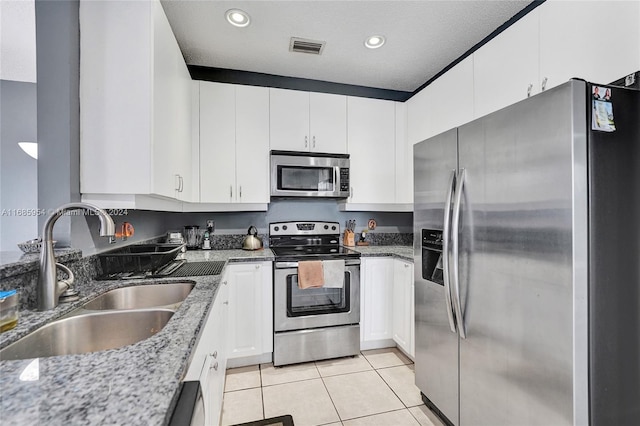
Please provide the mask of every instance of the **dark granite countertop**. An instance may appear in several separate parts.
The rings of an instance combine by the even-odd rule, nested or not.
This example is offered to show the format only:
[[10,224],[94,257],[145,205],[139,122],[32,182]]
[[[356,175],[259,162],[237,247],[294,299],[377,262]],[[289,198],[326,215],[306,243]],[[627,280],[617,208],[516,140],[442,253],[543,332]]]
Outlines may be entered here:
[[[26,273],[38,269],[40,253],[30,254],[26,254],[20,251],[0,251],[0,279]],[[76,249],[68,248],[54,249],[54,254],[58,262],[62,263],[74,260],[80,259],[81,255],[81,251]]]
[[[93,281],[79,289],[82,298],[77,302],[60,306],[48,312],[21,311],[18,327],[0,335],[0,349],[43,325],[64,315],[100,294],[112,289],[126,286],[185,281],[195,282],[195,287],[163,329],[155,335],[138,343],[115,349],[85,354],[0,362],[0,417],[4,423],[26,425],[77,425],[96,424],[159,425],[166,424],[170,418],[182,378],[186,373],[191,354],[209,309],[217,293],[220,276],[211,276],[141,280]],[[274,257],[270,249],[254,251],[232,250],[189,251],[181,255],[189,261],[225,261],[230,262],[272,261]],[[413,246],[357,246],[356,250],[364,257],[390,256],[413,262]],[[19,376],[31,365],[31,381]]]
[[361,253],[361,257],[392,257],[411,262],[414,262],[414,252],[412,246],[357,246],[352,248]]
[[[135,344],[116,349],[78,355],[60,356],[26,360],[0,361],[0,417],[3,423],[26,425],[78,425],[97,424],[160,425],[168,423],[181,381],[186,373],[191,353],[210,307],[217,293],[220,276],[143,280],[94,281],[80,288],[81,300],[72,304],[59,306],[48,312],[21,311],[18,327],[0,335],[0,349],[30,332],[78,307],[94,297],[111,289],[134,285],[183,281],[195,282],[195,287],[163,329],[155,335]],[[184,256],[190,261],[221,260],[230,262],[272,261],[273,253],[267,249],[253,252],[239,250],[203,251],[187,252]],[[29,365],[30,377],[22,375]]]

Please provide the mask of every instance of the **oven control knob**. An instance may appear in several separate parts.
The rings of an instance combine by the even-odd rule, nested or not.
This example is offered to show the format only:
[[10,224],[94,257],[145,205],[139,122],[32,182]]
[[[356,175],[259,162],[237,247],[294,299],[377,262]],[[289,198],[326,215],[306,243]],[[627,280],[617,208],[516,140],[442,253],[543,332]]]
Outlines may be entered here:
[[330,228],[334,231],[336,230],[336,226],[334,225]]
[[287,225],[283,225],[282,229],[286,231],[287,229]]
[[275,226],[274,229],[274,231],[277,231],[275,232],[279,231],[279,227],[277,226]]
[[328,225],[324,225],[324,229],[326,230],[330,227]]

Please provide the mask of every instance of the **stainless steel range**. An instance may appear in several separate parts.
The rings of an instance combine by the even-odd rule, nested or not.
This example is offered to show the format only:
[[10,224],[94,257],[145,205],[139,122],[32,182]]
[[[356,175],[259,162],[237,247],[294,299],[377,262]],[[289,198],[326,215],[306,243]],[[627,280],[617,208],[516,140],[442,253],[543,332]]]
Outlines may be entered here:
[[[270,249],[275,253],[274,272],[274,349],[273,362],[275,366],[353,355],[360,353],[360,254],[340,245],[340,228],[338,222],[280,222],[269,224]],[[324,269],[323,281],[320,286],[306,288],[299,281],[299,268],[309,267],[308,261],[321,261]]]

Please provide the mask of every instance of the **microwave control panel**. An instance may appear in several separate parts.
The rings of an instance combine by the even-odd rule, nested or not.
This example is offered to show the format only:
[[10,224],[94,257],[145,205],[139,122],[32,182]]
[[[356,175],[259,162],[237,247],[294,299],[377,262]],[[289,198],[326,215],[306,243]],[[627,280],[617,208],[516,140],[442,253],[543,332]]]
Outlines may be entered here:
[[340,192],[349,192],[349,185],[350,187],[349,180],[349,168],[342,168],[341,166],[340,171]]

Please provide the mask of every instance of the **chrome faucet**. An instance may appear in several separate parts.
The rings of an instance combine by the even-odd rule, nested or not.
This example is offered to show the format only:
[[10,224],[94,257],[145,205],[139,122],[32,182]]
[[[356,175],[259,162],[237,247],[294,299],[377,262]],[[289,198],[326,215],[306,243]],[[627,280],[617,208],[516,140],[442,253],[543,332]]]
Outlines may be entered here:
[[[69,269],[62,265],[55,262],[53,246],[53,227],[57,220],[68,211],[85,209],[95,213],[98,217],[100,221],[100,236],[108,237],[110,243],[115,243],[115,225],[111,217],[103,209],[88,203],[76,202],[78,203],[69,203],[61,206],[47,218],[44,224],[42,234],[42,249],[40,259],[39,276],[37,286],[37,309],[41,311],[53,309],[57,306],[59,298],[65,291],[69,291],[74,279],[73,274]],[[69,277],[65,280],[57,281],[57,269],[59,266]]]

